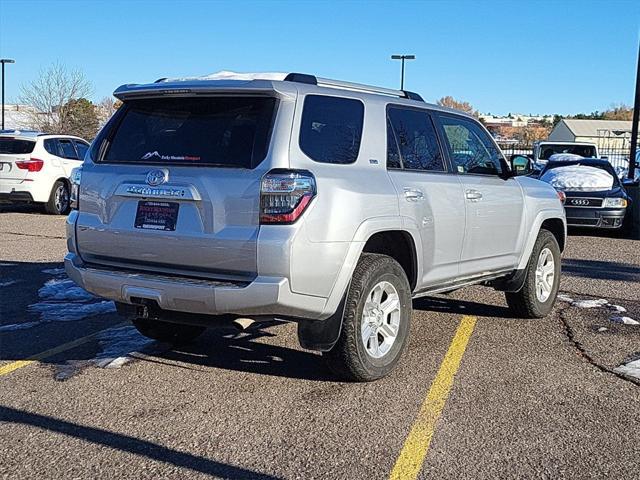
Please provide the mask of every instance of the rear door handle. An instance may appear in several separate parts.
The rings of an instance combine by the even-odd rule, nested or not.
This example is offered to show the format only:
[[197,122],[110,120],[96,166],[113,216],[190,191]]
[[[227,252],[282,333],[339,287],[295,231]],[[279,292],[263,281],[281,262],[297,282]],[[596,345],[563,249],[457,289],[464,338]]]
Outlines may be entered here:
[[470,189],[471,190],[466,190],[466,198],[469,200],[474,201],[478,201],[482,199],[483,197],[482,193],[476,190]]
[[424,196],[423,192],[417,189],[405,188],[404,191],[404,195],[406,200],[416,202],[424,199]]

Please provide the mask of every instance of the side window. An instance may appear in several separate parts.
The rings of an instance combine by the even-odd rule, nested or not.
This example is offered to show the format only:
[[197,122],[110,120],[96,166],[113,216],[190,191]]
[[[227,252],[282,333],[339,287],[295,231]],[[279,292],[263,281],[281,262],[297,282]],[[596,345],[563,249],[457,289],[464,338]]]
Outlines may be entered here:
[[84,160],[85,155],[89,148],[89,145],[83,142],[79,141],[74,141],[78,154],[79,160]]
[[67,139],[58,139],[59,150],[60,152],[60,156],[67,159],[78,159],[77,153],[71,140]]
[[391,122],[387,116],[387,169],[401,169],[402,167],[400,160],[400,156],[397,142],[396,138]]
[[402,168],[410,170],[437,171],[445,171],[444,164],[435,129],[430,116],[428,112],[419,110],[394,107],[389,107],[388,112],[388,118],[396,138],[401,160]]
[[317,95],[306,95],[300,129],[299,144],[302,151],[314,161],[325,163],[348,164],[356,161],[360,146],[363,127],[364,105],[359,100]]
[[445,115],[440,115],[439,118],[444,130],[454,165],[458,173],[463,173],[493,175],[498,175],[502,173],[501,154],[486,133],[474,122],[464,118]]
[[44,147],[47,152],[52,155],[59,156],[57,141],[54,139],[45,139],[44,142]]

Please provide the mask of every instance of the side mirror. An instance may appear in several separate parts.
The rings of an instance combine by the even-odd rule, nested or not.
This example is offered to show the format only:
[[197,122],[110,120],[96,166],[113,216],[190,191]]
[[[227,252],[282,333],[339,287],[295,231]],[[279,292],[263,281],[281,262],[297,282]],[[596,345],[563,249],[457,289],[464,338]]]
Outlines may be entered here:
[[608,156],[601,156],[600,159],[607,160],[608,160]]
[[531,174],[533,172],[533,168],[531,159],[524,155],[515,154],[511,156],[510,161],[511,168],[513,176],[522,176]]

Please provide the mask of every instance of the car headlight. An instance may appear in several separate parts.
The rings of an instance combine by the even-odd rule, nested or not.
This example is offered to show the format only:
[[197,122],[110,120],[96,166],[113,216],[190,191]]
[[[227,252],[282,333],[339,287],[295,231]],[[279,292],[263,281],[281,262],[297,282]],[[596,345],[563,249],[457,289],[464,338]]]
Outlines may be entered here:
[[77,167],[72,170],[70,177],[71,187],[70,200],[70,204],[71,208],[77,210],[79,207],[79,193],[81,178],[81,167]]
[[604,207],[607,208],[626,208],[627,204],[627,200],[624,198],[618,197],[616,198],[606,198],[604,203]]

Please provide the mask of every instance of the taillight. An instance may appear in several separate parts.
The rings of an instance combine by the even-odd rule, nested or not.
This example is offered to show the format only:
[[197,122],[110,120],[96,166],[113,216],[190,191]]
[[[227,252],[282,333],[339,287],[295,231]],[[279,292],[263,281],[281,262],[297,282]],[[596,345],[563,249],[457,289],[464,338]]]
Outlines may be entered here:
[[43,168],[44,162],[43,160],[34,158],[30,158],[32,159],[21,161],[16,161],[15,163],[18,169],[27,170],[30,172],[39,172]]
[[70,205],[71,209],[77,210],[79,207],[79,193],[81,178],[81,167],[77,167],[72,169],[70,177],[71,186],[70,199]]
[[262,178],[261,185],[260,210],[260,224],[287,224],[294,223],[302,214],[316,194],[316,188],[315,179],[311,173],[307,171],[283,170],[273,170]]

